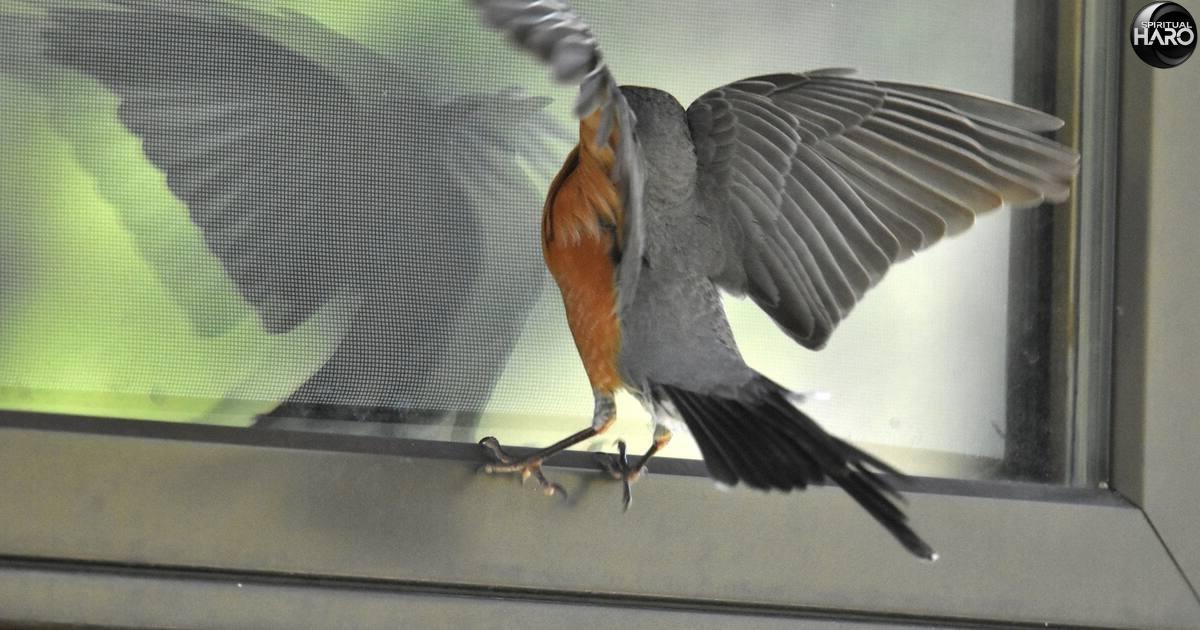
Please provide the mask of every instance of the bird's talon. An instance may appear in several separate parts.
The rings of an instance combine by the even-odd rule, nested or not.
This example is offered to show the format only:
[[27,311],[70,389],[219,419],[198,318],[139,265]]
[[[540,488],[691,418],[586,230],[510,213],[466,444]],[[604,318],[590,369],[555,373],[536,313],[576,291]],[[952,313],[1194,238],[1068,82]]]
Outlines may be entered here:
[[506,453],[502,448],[496,438],[489,436],[478,442],[495,462],[483,466],[481,470],[487,474],[518,473],[519,482],[524,485],[530,477],[535,478],[544,494],[548,496],[557,494],[567,499],[567,492],[563,486],[546,478],[541,468],[543,460],[539,458],[532,458],[521,461]]
[[615,480],[621,481],[623,493],[622,497],[623,511],[628,511],[632,503],[632,483],[636,482],[647,469],[644,465],[639,467],[631,466],[628,459],[626,443],[621,439],[616,442],[619,454],[598,453],[595,459],[604,472],[606,472]]
[[603,471],[608,473],[614,479],[620,479],[623,475],[620,466],[616,457],[611,454],[602,452],[595,454],[594,459]]
[[[506,453],[501,447],[496,437],[489,436],[482,439],[479,443],[485,450],[488,455],[493,459],[495,463],[509,465],[515,463],[516,459]],[[485,472],[490,473],[497,472],[495,465],[489,465],[485,467]]]
[[547,496],[551,496],[556,494],[561,496],[564,500],[568,498],[567,492],[562,485],[547,479],[541,470],[539,465],[532,473],[536,478],[543,492]]

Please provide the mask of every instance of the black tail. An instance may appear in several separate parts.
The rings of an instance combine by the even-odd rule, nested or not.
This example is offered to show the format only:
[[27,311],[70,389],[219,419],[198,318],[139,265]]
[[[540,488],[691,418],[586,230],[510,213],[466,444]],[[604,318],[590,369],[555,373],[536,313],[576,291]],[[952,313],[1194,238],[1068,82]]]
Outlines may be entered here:
[[711,476],[723,483],[734,485],[740,481],[753,488],[782,490],[803,489],[809,484],[831,479],[844,489],[914,555],[930,560],[937,558],[933,549],[908,527],[906,516],[895,503],[903,501],[902,495],[879,473],[900,477],[904,476],[878,459],[825,432],[816,422],[792,405],[785,389],[763,376],[744,387],[736,399],[695,392],[669,385],[655,385],[654,395],[673,403],[698,444]]

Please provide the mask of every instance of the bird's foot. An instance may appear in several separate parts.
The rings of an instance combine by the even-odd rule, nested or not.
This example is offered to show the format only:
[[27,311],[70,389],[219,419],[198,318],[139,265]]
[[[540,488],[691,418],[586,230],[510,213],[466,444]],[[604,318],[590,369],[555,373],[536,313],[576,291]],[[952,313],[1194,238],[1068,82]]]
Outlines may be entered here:
[[596,460],[600,467],[614,479],[622,481],[623,487],[623,509],[627,512],[632,502],[631,485],[639,479],[642,474],[649,471],[644,465],[630,466],[627,454],[626,443],[622,440],[617,440],[618,454],[614,455],[610,453],[596,453]]
[[486,465],[481,469],[488,474],[518,473],[522,485],[531,477],[537,481],[543,493],[548,496],[557,494],[566,500],[568,494],[562,485],[551,481],[545,476],[542,470],[542,459],[535,457],[523,459],[517,459],[504,451],[496,438],[488,436],[479,442],[494,462]]

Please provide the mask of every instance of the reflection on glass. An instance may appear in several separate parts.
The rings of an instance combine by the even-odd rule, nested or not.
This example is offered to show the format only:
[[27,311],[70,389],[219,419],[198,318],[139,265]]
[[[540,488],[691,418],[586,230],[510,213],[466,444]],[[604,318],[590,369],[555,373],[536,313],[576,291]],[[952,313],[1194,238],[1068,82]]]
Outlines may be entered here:
[[[47,16],[41,10],[5,8],[0,143],[7,149],[0,161],[0,404],[2,408],[176,421],[371,432],[473,440],[495,433],[507,444],[543,445],[586,424],[593,400],[554,292],[542,267],[538,236],[542,195],[573,134],[569,92],[550,84],[542,69],[481,28],[467,2],[293,1],[229,3],[185,20],[148,19],[127,47],[62,18],[50,45],[84,58],[65,68],[40,56]],[[993,477],[1005,450],[1010,309],[1009,292],[1010,214],[983,216],[972,230],[901,263],[859,304],[820,353],[791,343],[751,302],[726,302],[738,341],[750,365],[794,390],[820,392],[805,409],[833,433],[857,441],[912,474]],[[1013,99],[1015,3],[938,1],[896,7],[876,0],[828,3],[768,1],[642,3],[634,13],[624,1],[574,2],[598,33],[618,81],[667,89],[685,105],[711,87],[758,74],[851,65],[865,77],[933,84]],[[262,115],[252,123],[274,131],[248,152],[228,138],[209,146],[233,172],[223,179],[170,165],[208,159],[171,121]],[[591,449],[623,436],[637,453],[649,445],[649,422],[637,401],[622,396],[618,424]],[[134,55],[137,68],[109,66],[130,76],[114,80],[88,46]],[[182,192],[181,185],[215,181],[236,189],[243,203],[223,206],[214,190]],[[554,100],[542,111],[504,90],[514,85]],[[167,102],[160,91],[200,85],[211,95]],[[664,456],[699,457],[692,441],[673,440]],[[129,133],[138,124],[159,125],[158,142]],[[260,110],[239,114],[219,107],[248,101]],[[245,216],[267,217],[261,225],[238,225]],[[105,86],[76,70],[90,66]],[[162,28],[172,37],[146,35],[148,27]],[[498,131],[517,141],[495,142]]]

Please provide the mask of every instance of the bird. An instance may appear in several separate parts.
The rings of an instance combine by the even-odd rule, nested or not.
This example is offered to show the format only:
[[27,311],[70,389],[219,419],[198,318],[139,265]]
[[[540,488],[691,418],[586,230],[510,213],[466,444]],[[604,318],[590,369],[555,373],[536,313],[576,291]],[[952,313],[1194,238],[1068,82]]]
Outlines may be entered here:
[[398,55],[378,52],[298,12],[254,9],[217,0],[107,0],[87,3],[54,0],[34,3],[44,59],[58,70],[89,76],[118,96],[120,121],[141,140],[145,157],[164,174],[168,188],[183,203],[206,245],[269,333],[283,335],[323,312],[334,313],[336,344],[328,358],[275,410],[258,419],[258,426],[289,426],[294,419],[430,422],[448,415],[468,424],[483,410],[530,311],[549,279],[537,256],[536,217],[510,216],[510,208],[537,207],[540,185],[522,165],[549,177],[557,166],[548,146],[564,134],[544,110],[549,100],[511,89],[472,94]]
[[565,492],[541,471],[544,460],[611,427],[616,413],[614,393],[626,389],[648,409],[654,426],[652,446],[631,466],[620,441],[619,456],[603,459],[603,467],[624,483],[624,508],[631,502],[630,486],[676,431],[686,430],[696,441],[709,475],[722,485],[788,492],[830,480],[840,486],[912,555],[934,561],[937,553],[910,527],[895,480],[906,478],[886,463],[826,431],[797,405],[803,398],[750,367],[739,352],[721,303],[722,293],[749,297],[795,342],[814,351],[823,347],[838,324],[895,263],[970,226],[977,214],[1003,207],[1023,208],[1067,199],[1078,164],[1077,152],[1039,134],[1060,128],[1060,119],[1026,107],[943,88],[863,79],[842,68],[756,76],[711,89],[685,108],[671,94],[653,87],[619,85],[587,23],[560,0],[471,0],[483,22],[550,67],[556,81],[578,87],[579,138],[550,187],[543,208],[541,232],[544,259],[561,293],[568,323],[595,397],[592,419],[583,429],[522,459],[509,454],[494,435],[480,441],[491,461],[483,470],[535,478],[547,495]]

